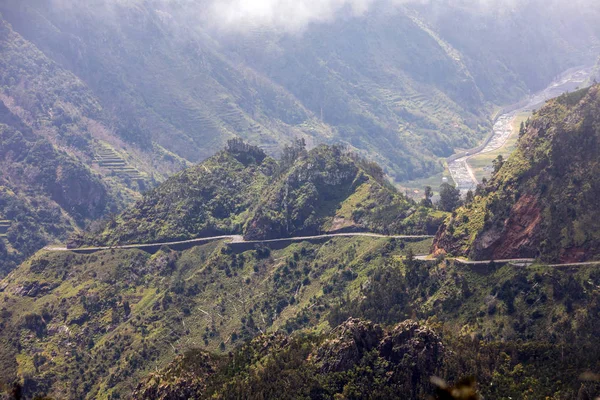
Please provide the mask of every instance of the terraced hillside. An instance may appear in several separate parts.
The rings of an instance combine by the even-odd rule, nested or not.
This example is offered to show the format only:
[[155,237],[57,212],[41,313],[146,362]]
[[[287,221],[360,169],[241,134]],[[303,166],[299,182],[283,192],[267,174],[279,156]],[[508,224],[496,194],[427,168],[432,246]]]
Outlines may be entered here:
[[0,214],[3,220],[0,224],[0,233],[7,238],[9,251],[4,245],[0,249],[0,275],[4,275],[15,267],[20,262],[50,242],[56,240],[65,240],[69,234],[81,227],[89,220],[98,218],[111,209],[117,210],[120,203],[119,199],[100,178],[74,156],[54,146],[51,141],[29,126],[22,118],[11,112],[4,102],[0,100]]
[[[510,103],[569,67],[590,61],[587,52],[595,46],[598,36],[588,23],[599,10],[588,6],[580,24],[586,32],[573,38],[561,29],[576,17],[563,13],[564,24],[556,24],[559,34],[522,27],[521,32],[547,50],[536,59],[545,65],[533,76],[527,72],[533,70],[530,57],[514,57],[513,40],[496,39],[496,53],[480,51],[497,31],[522,23],[519,12],[504,21],[489,20],[489,26],[475,23],[448,31],[457,22],[476,17],[472,10],[442,5],[378,8],[355,18],[342,18],[315,25],[302,34],[294,35],[261,26],[242,32],[214,31],[188,16],[205,15],[203,10],[190,9],[192,3],[178,6],[147,0],[128,2],[102,0],[93,4],[68,0],[54,4],[8,0],[0,3],[0,11],[14,32],[27,40],[59,69],[72,74],[90,91],[79,97],[85,108],[74,99],[66,110],[81,109],[78,114],[101,123],[107,130],[63,129],[60,135],[77,144],[88,134],[101,141],[108,132],[131,144],[148,160],[136,156],[134,168],[150,175],[168,176],[183,165],[163,156],[153,142],[186,161],[197,162],[210,157],[232,137],[242,137],[275,156],[296,138],[303,137],[310,143],[343,143],[379,163],[390,176],[399,181],[421,177],[443,170],[438,158],[450,156],[456,148],[471,148],[489,132],[491,103]],[[55,99],[42,94],[35,100],[20,92],[16,71],[4,74],[3,91],[36,120],[52,120],[56,110]],[[69,93],[52,90],[59,82],[47,78],[33,86],[33,92]],[[551,20],[550,7],[540,7],[544,15],[535,18]],[[119,153],[125,148],[112,139],[111,146]],[[473,33],[467,26],[481,27],[482,32]],[[25,72],[37,63],[22,63]],[[87,146],[87,163],[94,156]],[[534,5],[518,5],[527,10]],[[153,52],[143,52],[150,45]]]
[[9,220],[0,220],[0,237],[6,237],[7,232],[11,225],[11,221]]
[[95,157],[94,161],[102,168],[106,169],[120,176],[135,180],[140,180],[145,178],[136,168],[132,167],[117,153],[111,148],[105,145],[99,145],[95,151]]

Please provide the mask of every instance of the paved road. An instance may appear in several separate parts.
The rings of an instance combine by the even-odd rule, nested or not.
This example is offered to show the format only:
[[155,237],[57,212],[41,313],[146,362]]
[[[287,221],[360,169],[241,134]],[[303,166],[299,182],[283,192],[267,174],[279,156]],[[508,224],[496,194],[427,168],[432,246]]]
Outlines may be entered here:
[[[79,251],[92,252],[116,249],[137,249],[142,250],[148,248],[156,248],[164,245],[168,246],[186,244],[200,244],[220,240],[225,240],[229,239],[231,243],[262,244],[266,243],[287,242],[292,242],[340,237],[365,237],[382,238],[405,239],[423,239],[434,238],[430,235],[387,235],[365,232],[359,232],[355,233],[347,233],[327,234],[308,236],[246,241],[241,235],[228,235],[200,238],[182,241],[160,242],[148,244],[133,244],[113,246],[95,247],[86,247],[71,249],[64,247],[47,246],[43,250],[55,252]],[[532,264],[537,260],[530,258],[516,258],[512,259],[493,260],[496,263],[504,264],[508,263],[517,264]],[[589,261],[589,262],[554,264],[548,264],[545,266],[554,267],[583,266],[596,265],[600,264],[600,261]],[[458,258],[450,258],[460,263],[467,265],[486,265],[492,262],[492,260],[482,260],[477,261]],[[435,259],[428,255],[419,255],[414,258],[424,261],[431,261]]]
[[320,239],[340,237],[354,237],[358,236],[363,237],[406,239],[423,239],[434,238],[430,235],[385,235],[381,234],[364,232],[365,233],[346,233],[326,234],[309,236],[281,238],[264,240],[253,240],[247,241],[240,235],[228,235],[200,238],[182,241],[161,242],[146,244],[132,244],[111,246],[93,247],[86,247],[70,249],[65,247],[47,246],[43,250],[56,252],[77,251],[77,250],[90,252],[115,249],[141,249],[154,248],[158,246],[170,246],[186,244],[200,244],[220,240],[225,240],[229,239],[231,243],[237,243],[258,244],[291,241],[295,242],[316,239]]
[[557,78],[545,89],[531,96],[519,106],[509,107],[513,110],[498,117],[494,123],[492,137],[484,148],[477,151],[469,151],[465,156],[448,163],[448,167],[451,175],[457,187],[463,193],[469,190],[473,190],[477,187],[478,182],[472,169],[468,162],[471,157],[478,155],[494,151],[502,147],[506,142],[512,133],[512,124],[516,116],[523,111],[530,111],[539,106],[550,99],[572,90],[584,84],[589,79],[592,69],[588,67],[582,67],[569,70],[562,74]]
[[[528,258],[503,259],[499,260],[482,260],[476,261],[472,260],[468,260],[461,258],[446,258],[465,265],[487,265],[493,262],[501,264],[515,264],[530,265],[536,262],[536,259]],[[546,264],[541,263],[539,264],[548,267],[560,267],[579,266],[583,266],[600,265],[600,261],[589,261],[587,262],[566,263]],[[418,260],[425,261],[432,261],[436,259],[430,255],[422,255],[414,257]]]

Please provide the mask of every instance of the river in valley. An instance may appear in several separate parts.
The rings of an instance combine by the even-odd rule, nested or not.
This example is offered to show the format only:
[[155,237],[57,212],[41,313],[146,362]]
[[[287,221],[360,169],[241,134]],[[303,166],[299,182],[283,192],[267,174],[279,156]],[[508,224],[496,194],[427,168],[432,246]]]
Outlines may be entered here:
[[463,194],[470,190],[474,190],[478,183],[477,179],[468,162],[471,157],[496,150],[502,147],[513,132],[513,122],[517,115],[523,112],[532,111],[541,106],[550,99],[583,86],[588,82],[592,72],[592,67],[571,68],[559,76],[545,89],[514,105],[504,108],[494,122],[492,134],[483,144],[474,149],[462,152],[448,159],[448,167],[453,180]]

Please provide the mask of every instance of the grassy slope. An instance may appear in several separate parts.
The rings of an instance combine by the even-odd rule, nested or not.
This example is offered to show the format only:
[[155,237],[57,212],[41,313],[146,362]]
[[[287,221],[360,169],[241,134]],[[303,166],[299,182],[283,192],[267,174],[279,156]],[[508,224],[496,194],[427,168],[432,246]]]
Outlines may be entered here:
[[[164,396],[180,394],[186,388],[200,398],[232,398],[238,396],[259,395],[284,386],[294,393],[319,393],[324,398],[348,397],[364,399],[365,393],[378,398],[397,398],[401,395],[419,398],[432,389],[418,379],[433,374],[451,382],[468,375],[477,378],[479,393],[485,398],[561,399],[574,398],[583,394],[593,397],[600,393],[600,386],[592,381],[581,381],[581,374],[598,368],[598,351],[595,338],[600,308],[598,285],[600,275],[593,268],[567,269],[536,267],[523,268],[483,266],[468,268],[443,264],[433,268],[414,267],[412,273],[404,267],[407,287],[398,289],[399,278],[389,285],[377,280],[377,272],[371,276],[370,286],[363,290],[360,302],[366,306],[353,310],[355,317],[379,315],[383,317],[375,320],[394,327],[399,320],[392,310],[399,307],[412,314],[413,319],[435,315],[422,323],[416,335],[405,333],[394,341],[394,348],[404,356],[390,360],[386,351],[370,350],[377,328],[355,330],[356,320],[347,320],[336,329],[315,334],[297,334],[290,337],[262,336],[234,352],[232,357],[225,359],[196,350],[176,359],[168,368],[154,374],[139,387],[138,395],[148,389],[157,389]],[[343,368],[323,368],[323,360],[341,363]],[[440,338],[443,345],[432,358],[431,349]],[[388,300],[398,293],[409,294],[408,299],[401,296],[395,303]],[[397,371],[409,371],[416,367],[411,380]],[[415,286],[408,277],[420,274],[421,281]],[[206,370],[207,360],[213,360],[212,368]],[[432,337],[427,327],[441,335]],[[200,391],[193,384],[200,384]]]
[[[290,330],[305,325],[303,318],[296,322],[299,310],[310,306],[318,298],[333,298],[348,289],[350,294],[357,292],[368,271],[386,262],[381,256],[382,248],[400,255],[402,244],[390,245],[386,239],[355,238],[334,240],[323,244],[300,243],[266,254],[252,250],[239,255],[231,253],[219,242],[177,253],[162,251],[152,256],[138,251],[109,251],[88,255],[41,253],[20,267],[2,285],[6,299],[2,323],[2,338],[23,349],[17,355],[19,376],[30,390],[48,391],[59,397],[78,396],[87,392],[91,398],[107,397],[114,391],[126,391],[143,373],[170,360],[174,353],[199,346],[218,351],[222,342],[228,350],[236,345],[233,333],[242,341],[262,332],[291,324]],[[36,369],[34,362],[34,348],[40,348],[43,365]],[[413,244],[416,253],[429,245]],[[4,351],[3,360],[12,355]],[[11,379],[11,371],[3,379]]]

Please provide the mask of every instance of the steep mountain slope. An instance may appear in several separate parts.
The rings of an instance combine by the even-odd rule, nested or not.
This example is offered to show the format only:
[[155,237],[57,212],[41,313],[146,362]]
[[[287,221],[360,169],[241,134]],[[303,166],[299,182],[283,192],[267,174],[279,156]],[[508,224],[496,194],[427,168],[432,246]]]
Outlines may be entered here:
[[[152,183],[153,174],[158,181],[183,165],[171,156],[154,158],[141,156],[139,147],[127,145],[114,133],[129,129],[125,125],[126,119],[119,120],[110,112],[110,108],[103,107],[100,101],[85,83],[75,75],[45,55],[33,44],[25,39],[18,33],[4,19],[0,18],[0,45],[1,58],[0,81],[2,85],[0,92],[0,98],[6,106],[37,134],[46,138],[56,147],[68,153],[79,161],[97,170],[104,178],[109,185],[118,188],[120,192],[126,193],[128,187],[135,190],[144,190],[143,182]],[[111,165],[109,161],[120,162],[138,170],[136,174],[128,174]],[[112,160],[102,158],[108,150],[115,153]]]
[[[147,373],[167,365],[175,356],[197,348],[221,355],[197,357],[196,351],[140,387],[140,393],[172,392],[173,396],[194,395],[206,385],[222,397],[237,393],[240,397],[285,387],[302,392],[317,388],[324,398],[332,398],[335,393],[368,391],[389,395],[391,390],[414,390],[414,394],[428,392],[427,378],[434,373],[449,381],[465,375],[476,375],[486,398],[520,398],[524,396],[574,398],[582,383],[577,379],[585,371],[597,369],[600,276],[595,267],[567,268],[492,266],[467,267],[449,262],[427,263],[404,258],[408,251],[420,252],[430,244],[368,238],[340,238],[319,243],[298,243],[279,249],[238,250],[235,245],[213,243],[178,252],[163,248],[154,255],[135,250],[114,250],[85,255],[46,252],[36,255],[0,283],[4,299],[0,323],[1,383],[21,382],[25,396],[44,395],[60,398],[108,398],[129,394]],[[350,316],[364,318],[380,324],[395,325],[411,317],[435,331],[407,322],[388,333],[369,324],[343,324]],[[275,336],[270,340],[271,333],[303,330],[313,338]],[[245,347],[243,342],[263,333],[267,333]],[[270,367],[284,372],[272,375]],[[387,337],[397,345],[390,348]]]
[[301,142],[285,149],[283,158],[278,162],[269,157],[260,149],[232,139],[226,149],[202,163],[178,174],[144,195],[142,199],[125,212],[108,222],[98,232],[91,232],[82,238],[75,238],[73,243],[104,244],[151,243],[227,234],[242,234],[249,239],[266,239],[315,234],[343,230],[358,230],[387,233],[425,234],[436,228],[442,215],[417,205],[399,193],[386,181],[381,168],[335,146],[320,146],[307,152]]
[[[174,154],[190,162],[205,160],[236,135],[262,147],[272,156],[297,136],[316,143],[342,142],[381,164],[396,181],[427,175],[442,168],[437,159],[451,154],[455,148],[471,147],[489,131],[490,104],[515,103],[530,90],[538,88],[566,68],[594,61],[599,33],[596,28],[598,6],[593,4],[565,13],[555,7],[541,6],[537,0],[524,2],[501,18],[466,7],[438,2],[421,7],[413,4],[399,7],[381,3],[363,15],[341,15],[333,21],[316,24],[301,34],[282,33],[265,27],[234,33],[208,27],[206,2],[187,2],[183,4],[150,0],[85,2],[45,0],[27,2],[8,0],[0,3],[0,11],[16,30],[62,68],[78,77],[92,92],[116,135],[141,153],[136,161],[155,173],[175,170],[171,162]],[[149,158],[160,160],[162,165],[141,162]],[[537,24],[527,24],[533,14]]]
[[2,191],[0,206],[0,235],[7,237],[1,240],[0,275],[8,272],[27,256],[31,255],[49,242],[62,241],[92,220],[122,209],[157,179],[187,164],[169,155],[171,161],[141,157],[135,147],[126,145],[114,135],[112,123],[91,91],[78,78],[55,63],[15,32],[9,24],[0,17],[0,184]]
[[229,51],[291,92],[310,110],[334,128],[335,139],[367,152],[397,181],[439,169],[435,158],[450,155],[455,147],[469,147],[473,140],[484,134],[483,127],[486,123],[484,99],[464,66],[445,52],[438,42],[402,11],[381,5],[380,9],[360,18],[347,17],[331,23],[313,26],[301,36],[283,34],[270,30],[247,33],[240,37],[230,35],[218,36]]
[[600,30],[595,22],[600,18],[600,6],[593,2],[578,0],[569,3],[559,0],[524,0],[511,3],[501,2],[439,1],[415,5],[423,19],[460,54],[478,87],[486,99],[496,99],[505,104],[514,102],[519,93],[535,92],[542,89],[561,72],[571,67],[584,64],[592,65],[600,49]]
[[4,275],[15,267],[18,263],[34,253],[50,241],[57,240],[65,240],[71,233],[90,219],[98,218],[111,209],[116,209],[119,203],[97,176],[73,157],[66,153],[56,149],[46,138],[35,133],[18,117],[10,112],[0,100],[0,192],[0,219],[2,223],[0,230],[0,275]]
[[316,131],[327,135],[327,130],[290,95],[281,88],[247,68],[224,57],[210,38],[161,12],[152,1],[117,2],[102,1],[91,4],[74,2],[63,7],[58,2],[44,1],[27,3],[8,1],[2,4],[0,10],[20,34],[37,45],[47,56],[80,78],[94,93],[110,117],[117,125],[116,133],[124,140],[137,145],[151,154],[160,146],[192,162],[198,162],[211,156],[232,137],[240,136],[275,152],[295,136],[304,135],[310,138]]
[[600,189],[597,178],[600,173],[600,163],[598,157],[600,153],[600,100],[598,95],[600,86],[596,86],[564,95],[550,102],[533,116],[519,142],[518,148],[486,186],[480,190],[473,203],[458,210],[455,215],[447,221],[438,234],[434,246],[436,250],[483,259],[496,259],[520,257],[540,257],[546,260],[565,261],[579,261],[595,259],[600,255],[599,195]]

